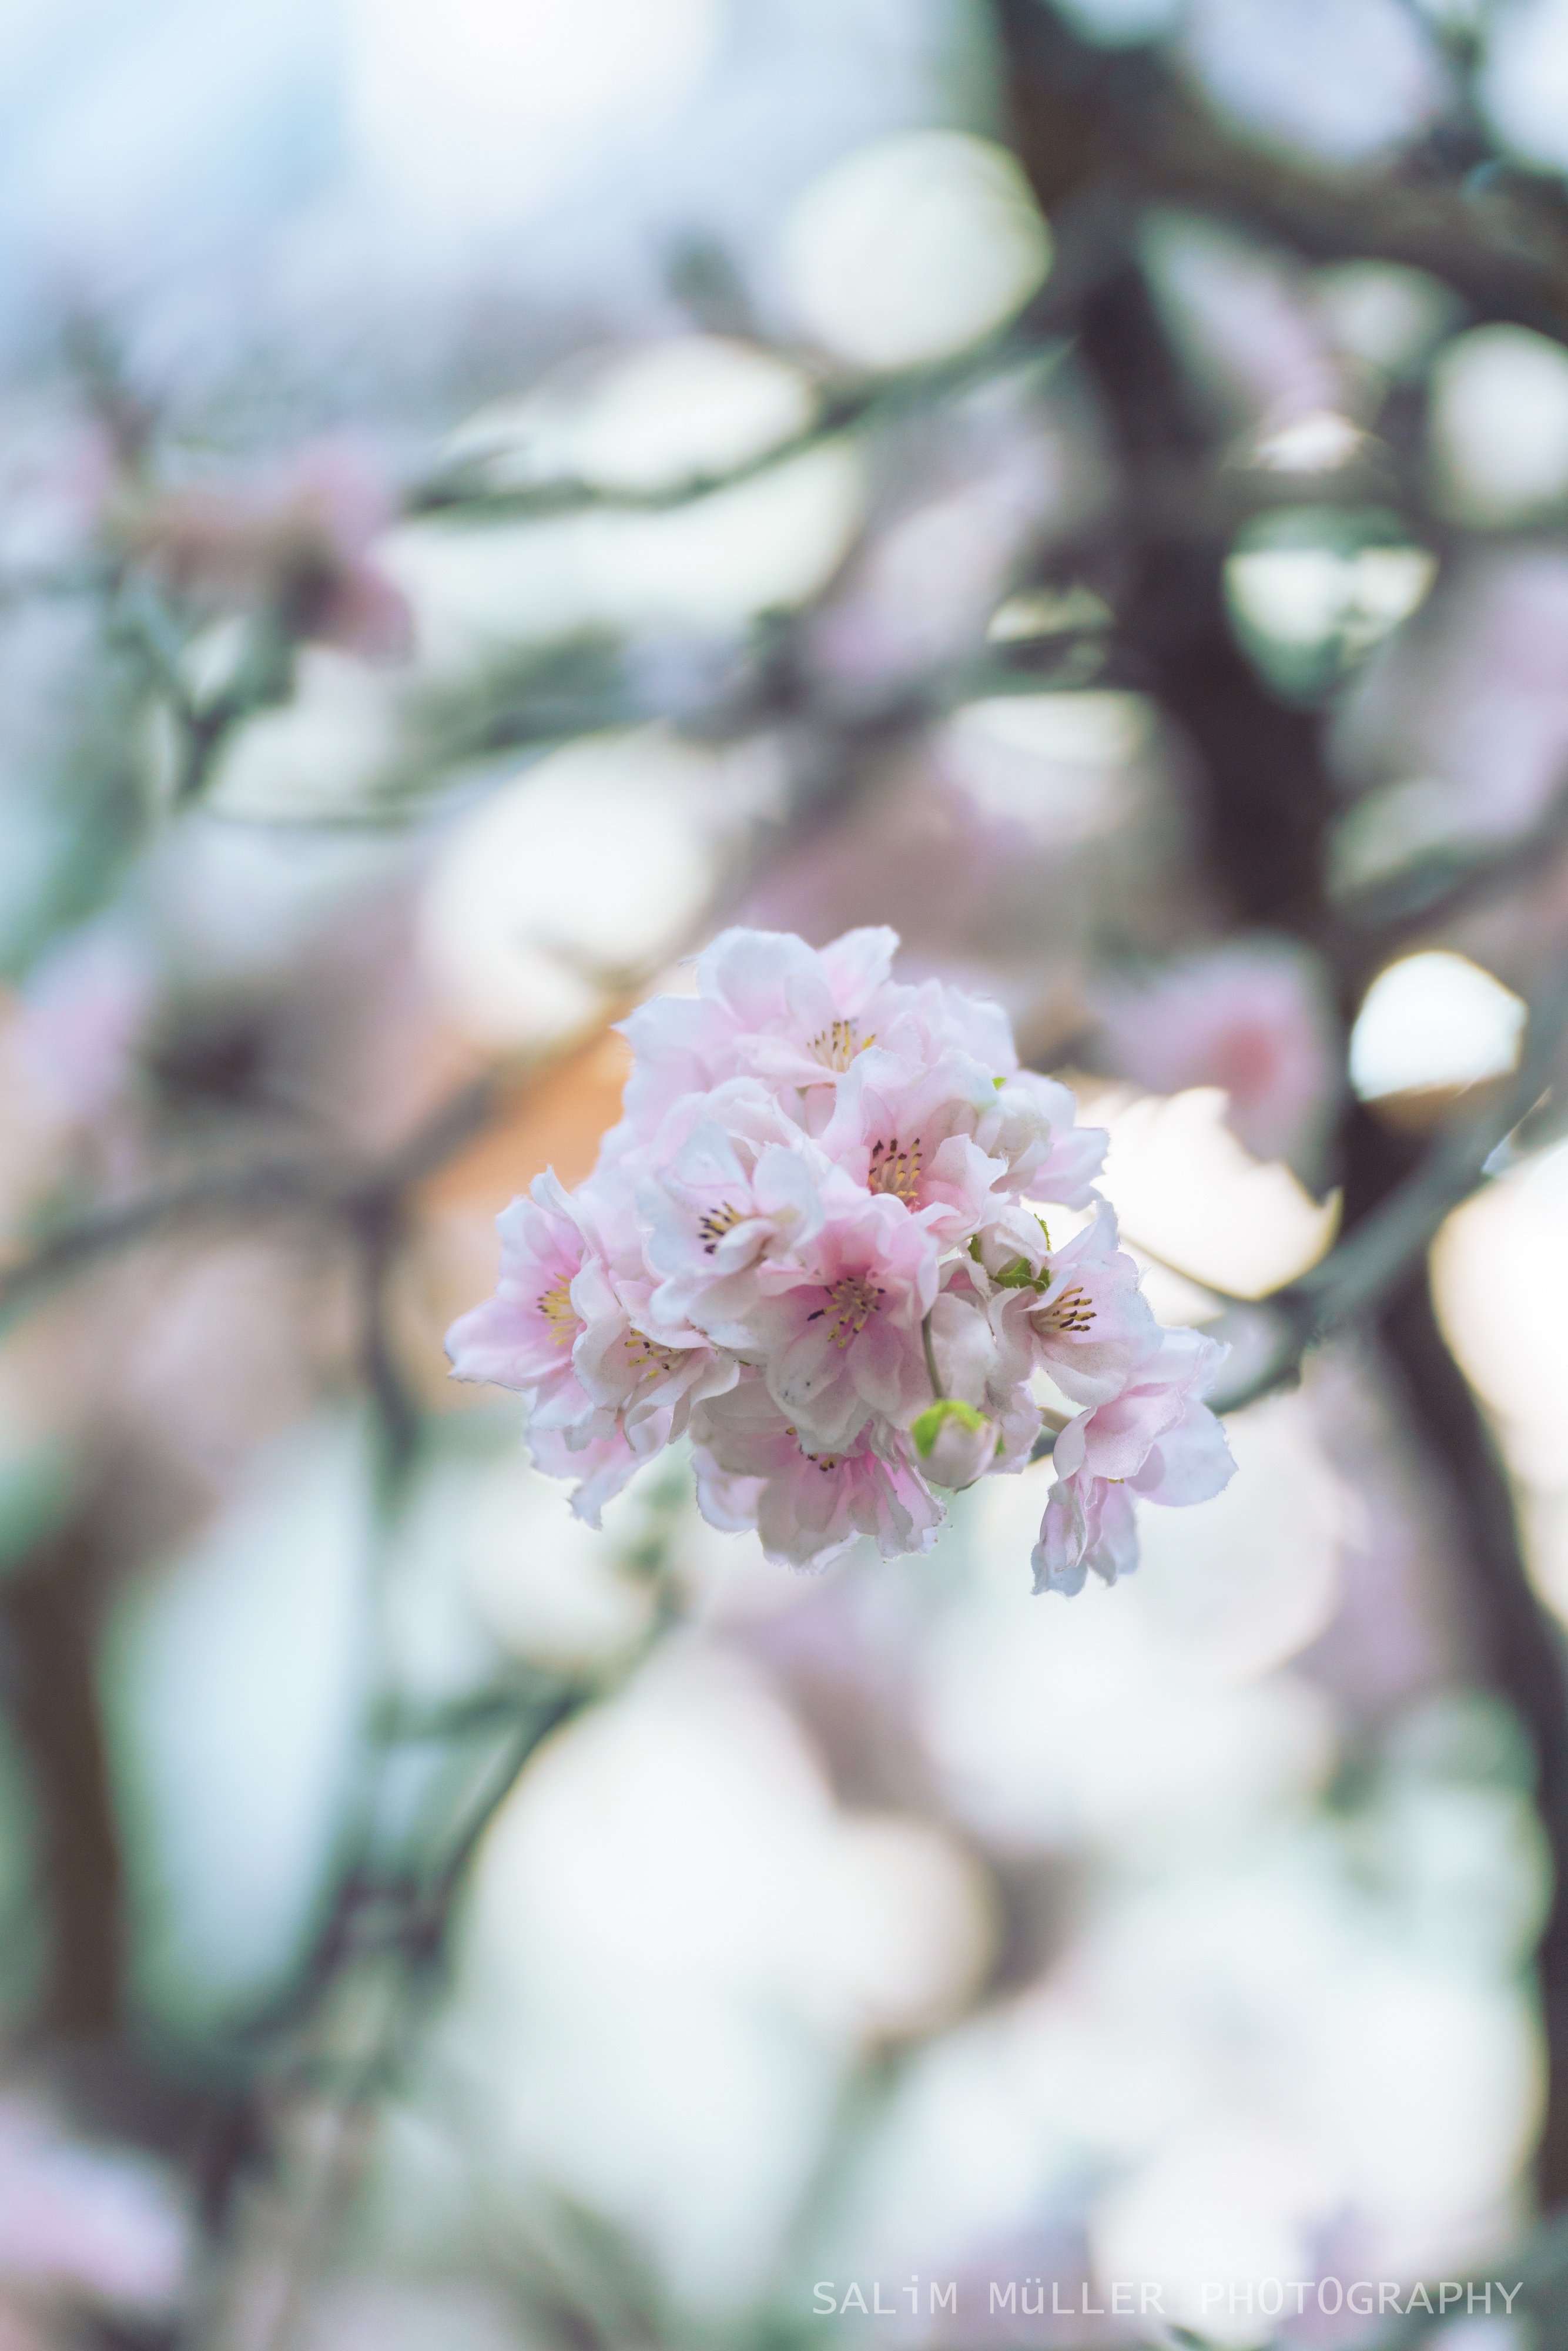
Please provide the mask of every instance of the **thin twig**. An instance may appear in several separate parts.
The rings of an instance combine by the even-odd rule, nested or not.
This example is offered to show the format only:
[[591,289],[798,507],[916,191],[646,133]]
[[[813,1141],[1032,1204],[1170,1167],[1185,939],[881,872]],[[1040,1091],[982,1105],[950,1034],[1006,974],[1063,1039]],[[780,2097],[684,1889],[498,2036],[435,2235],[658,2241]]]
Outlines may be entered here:
[[921,1327],[923,1346],[925,1364],[934,1399],[940,1401],[945,1400],[946,1395],[935,1356],[932,1328],[932,1316],[929,1312],[923,1318]]

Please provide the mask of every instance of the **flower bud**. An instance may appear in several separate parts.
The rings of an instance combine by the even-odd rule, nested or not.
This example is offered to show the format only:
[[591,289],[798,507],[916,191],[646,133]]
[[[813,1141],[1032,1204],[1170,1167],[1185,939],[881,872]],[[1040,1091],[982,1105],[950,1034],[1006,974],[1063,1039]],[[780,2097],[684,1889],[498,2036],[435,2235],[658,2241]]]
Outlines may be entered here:
[[968,1404],[956,1399],[943,1399],[928,1406],[912,1422],[911,1432],[925,1477],[932,1483],[956,1490],[971,1485],[991,1466],[999,1446],[994,1424]]

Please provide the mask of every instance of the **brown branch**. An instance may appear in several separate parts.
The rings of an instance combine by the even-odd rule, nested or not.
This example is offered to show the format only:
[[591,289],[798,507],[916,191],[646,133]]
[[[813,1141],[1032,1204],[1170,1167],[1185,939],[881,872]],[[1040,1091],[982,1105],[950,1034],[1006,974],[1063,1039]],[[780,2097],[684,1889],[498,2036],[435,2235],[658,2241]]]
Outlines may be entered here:
[[[1327,897],[1325,852],[1336,805],[1316,714],[1283,708],[1265,689],[1232,637],[1222,590],[1228,532],[1196,533],[1141,495],[1145,481],[1213,470],[1222,455],[1168,344],[1129,242],[1124,267],[1083,305],[1079,350],[1094,381],[1124,475],[1118,530],[1127,579],[1121,632],[1195,753],[1195,812],[1209,865],[1239,923],[1281,925],[1335,960],[1347,1023],[1364,983],[1369,942],[1337,921]],[[1560,205],[1508,198],[1485,214],[1462,189],[1418,180],[1364,179],[1291,163],[1220,127],[1156,52],[1109,57],[1078,39],[1038,0],[995,0],[995,16],[1019,154],[1045,208],[1091,181],[1123,189],[1131,205],[1155,201],[1207,204],[1321,261],[1361,256],[1416,265],[1458,287],[1481,317],[1512,319],[1568,340],[1568,223]],[[1549,2092],[1539,2154],[1539,2186],[1548,2204],[1568,2199],[1568,1710],[1557,1633],[1529,1585],[1505,1470],[1431,1310],[1425,1253],[1438,1221],[1475,1184],[1496,1137],[1457,1125],[1426,1159],[1354,1102],[1341,1124],[1345,1236],[1328,1263],[1275,1310],[1300,1318],[1300,1340],[1354,1320],[1374,1323],[1436,1471],[1448,1481],[1488,1673],[1514,1706],[1534,1742],[1539,1813],[1552,1853],[1557,1894],[1536,1954],[1545,2022]],[[1531,1106],[1563,1018],[1564,973],[1547,982],[1510,1109],[1510,1127]],[[1287,1374],[1301,1350],[1288,1346],[1268,1382]]]
[[1480,195],[1458,174],[1445,181],[1425,162],[1373,172],[1320,165],[1245,135],[1211,112],[1173,64],[1153,47],[1113,53],[1080,39],[1040,0],[994,0],[1019,157],[1048,211],[1087,183],[1119,190],[1132,206],[1152,201],[1209,208],[1283,242],[1314,263],[1364,257],[1420,268],[1457,289],[1478,319],[1520,324],[1568,341],[1568,214],[1555,188],[1520,172]]
[[1489,855],[1478,855],[1459,843],[1416,860],[1386,881],[1343,896],[1337,903],[1338,961],[1364,959],[1370,954],[1383,956],[1412,930],[1431,931],[1493,903],[1499,895],[1536,877],[1568,844],[1568,782],[1563,783],[1540,821]]
[[413,486],[405,496],[402,510],[412,517],[438,515],[485,521],[543,519],[592,511],[657,515],[694,505],[779,470],[849,431],[887,423],[945,403],[993,375],[1039,352],[1059,305],[1054,299],[1031,305],[1019,321],[952,359],[886,378],[859,378],[820,389],[810,418],[797,431],[728,468],[696,472],[670,484],[643,488],[581,476],[564,476],[514,487],[486,484],[481,464]]
[[1537,1598],[1524,1559],[1510,1476],[1478,1402],[1443,1340],[1433,1306],[1428,1267],[1423,1258],[1392,1292],[1376,1318],[1377,1333],[1404,1388],[1408,1411],[1425,1443],[1431,1473],[1441,1486],[1478,1597],[1482,1672],[1516,1713],[1532,1742],[1536,1768],[1535,1802],[1550,1854],[1553,1891],[1535,1951],[1548,2077],[1535,2168],[1540,2201],[1548,2211],[1568,2203],[1568,1682],[1562,1635]]
[[119,1838],[99,1698],[96,1650],[105,1566],[103,1533],[89,1506],[47,1540],[20,1572],[0,1584],[0,1640],[7,1709],[28,1770],[33,1796],[38,1891],[46,1927],[42,1984],[34,2017],[37,2029],[52,2035],[94,2040],[110,2033],[120,2021],[123,1950],[123,1886]]

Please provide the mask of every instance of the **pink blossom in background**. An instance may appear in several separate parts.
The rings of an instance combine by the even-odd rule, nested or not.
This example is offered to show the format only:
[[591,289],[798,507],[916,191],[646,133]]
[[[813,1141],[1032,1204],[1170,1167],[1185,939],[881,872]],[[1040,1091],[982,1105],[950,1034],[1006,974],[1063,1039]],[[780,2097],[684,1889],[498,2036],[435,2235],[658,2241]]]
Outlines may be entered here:
[[854,701],[885,694],[894,683],[924,676],[972,653],[1011,583],[1041,539],[1082,523],[1105,492],[1104,469],[1090,433],[1066,418],[992,414],[981,425],[986,445],[971,476],[891,519],[854,561],[811,627],[808,648],[821,680],[837,699]]
[[53,2335],[35,2314],[0,2299],[0,2351],[52,2351]]
[[113,486],[117,459],[109,434],[93,419],[57,414],[51,407],[47,413],[12,408],[0,414],[0,571],[21,574],[71,563],[89,550]]
[[19,1017],[13,1032],[12,1045],[38,1085],[71,1121],[89,1124],[101,1116],[125,1087],[132,1048],[150,1011],[153,992],[152,974],[146,958],[125,933],[96,925],[64,939],[33,969],[24,986]]
[[272,609],[294,634],[382,662],[406,655],[412,643],[412,613],[402,590],[372,559],[373,542],[393,518],[396,507],[387,486],[364,455],[346,443],[328,441],[298,449],[267,479],[172,488],[127,511],[120,530],[132,549],[173,592],[196,603]]
[[1388,640],[1337,716],[1333,735],[1336,763],[1349,780],[1363,788],[1391,784],[1412,804],[1402,822],[1411,855],[1439,842],[1455,845],[1513,836],[1541,821],[1562,787],[1568,747],[1568,558],[1552,547],[1473,552],[1448,564],[1436,591],[1413,625]]
[[190,2256],[190,2223],[183,2204],[160,2167],[141,2154],[92,2147],[68,2137],[44,2108],[14,2095],[0,2100],[0,2284],[30,2293],[69,2295],[149,2318],[166,2314],[178,2303]]
[[1260,935],[1184,959],[1142,985],[1104,986],[1099,995],[1103,1050],[1115,1071],[1151,1092],[1166,1095],[1198,1087],[1218,1087],[1228,1096],[1228,1122],[1247,1148],[1262,1160],[1285,1159],[1312,1181],[1342,1084],[1337,1031],[1327,982],[1319,961],[1308,949],[1281,935]]
[[1155,294],[1178,347],[1197,380],[1232,425],[1256,434],[1280,431],[1310,417],[1335,413],[1347,405],[1347,382],[1303,274],[1288,256],[1197,214],[1170,212],[1157,214],[1145,231],[1144,248]]

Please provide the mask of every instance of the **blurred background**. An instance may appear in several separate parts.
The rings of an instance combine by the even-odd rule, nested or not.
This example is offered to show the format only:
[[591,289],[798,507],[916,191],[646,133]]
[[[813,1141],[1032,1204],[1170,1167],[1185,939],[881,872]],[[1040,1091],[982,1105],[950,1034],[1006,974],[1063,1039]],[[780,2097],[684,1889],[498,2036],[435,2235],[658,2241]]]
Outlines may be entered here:
[[[1204,2306],[1205,2280],[1524,2278],[1511,2317],[1448,2314],[1479,2351],[1568,2341],[1568,0],[5,0],[0,66],[0,2351],[580,2351],[862,2340],[956,2345],[1170,2339],[1126,2316],[1028,2316],[1050,2283],[1082,2314],[1113,2279],[1159,2282],[1166,2314],[1226,2346],[1367,2335],[1364,2318]],[[590,1534],[529,1465],[514,1399],[448,1383],[441,1334],[495,1280],[494,1215],[547,1164],[577,1181],[615,1115],[626,1061],[611,1024],[734,919],[804,933],[894,924],[903,963],[1000,998],[1028,1059],[1113,1133],[1108,1185],[1159,1313],[1230,1340],[1222,1398],[1240,1474],[1217,1502],[1149,1521],[1135,1582],[1067,1604],[1027,1591],[1049,1466],[961,1499],[930,1557],[797,1578],[699,1522],[679,1457],[650,1468]]]

